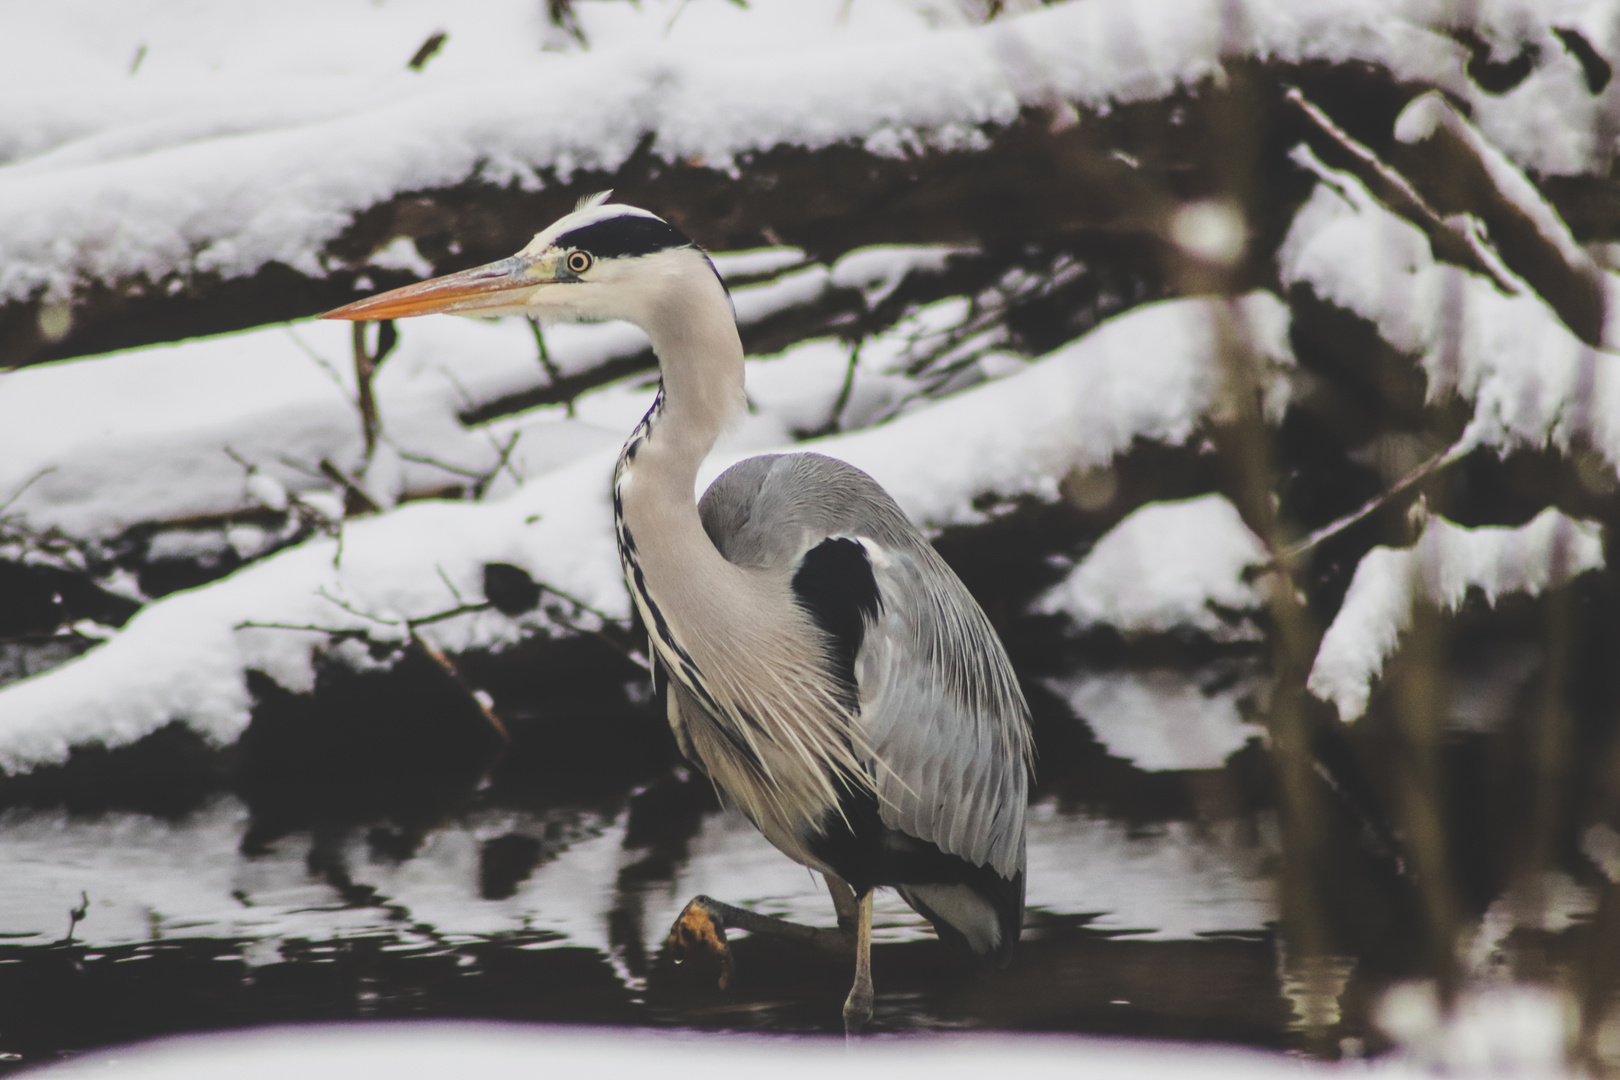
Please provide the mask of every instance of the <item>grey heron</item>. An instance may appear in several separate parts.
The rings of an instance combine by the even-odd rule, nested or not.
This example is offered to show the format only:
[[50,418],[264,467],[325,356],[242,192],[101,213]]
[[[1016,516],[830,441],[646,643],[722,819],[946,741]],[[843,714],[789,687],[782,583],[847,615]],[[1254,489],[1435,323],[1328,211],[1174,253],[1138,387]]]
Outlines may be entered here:
[[[697,471],[719,437],[745,411],[743,352],[728,291],[707,256],[683,233],[647,210],[606,202],[606,193],[586,200],[508,259],[391,291],[332,311],[324,317],[366,321],[443,312],[473,315],[520,314],[546,321],[628,320],[647,332],[662,368],[659,393],[619,456],[612,491],[617,542],[627,585],[649,634],[653,661],[678,746],[783,854],[824,874],[845,937],[854,936],[857,974],[843,1013],[848,1032],[870,1020],[873,1002],[870,955],[873,889],[890,885],[948,941],[989,962],[1005,965],[1019,936],[1024,904],[1025,818],[1032,745],[1025,702],[999,638],[977,602],[889,495],[868,474],[814,452],[755,456],[728,469],[696,500]],[[794,925],[698,896],[677,921],[671,941],[724,949],[724,928],[776,931]]]

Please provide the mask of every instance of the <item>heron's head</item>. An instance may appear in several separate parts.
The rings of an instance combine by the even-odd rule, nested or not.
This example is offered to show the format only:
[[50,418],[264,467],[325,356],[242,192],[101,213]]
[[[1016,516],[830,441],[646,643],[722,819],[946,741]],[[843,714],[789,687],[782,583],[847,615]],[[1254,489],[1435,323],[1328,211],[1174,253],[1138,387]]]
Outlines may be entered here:
[[647,326],[677,284],[708,276],[719,286],[705,255],[683,233],[654,214],[635,207],[606,202],[609,192],[583,200],[577,209],[540,233],[516,255],[493,263],[382,293],[323,314],[323,319],[380,320],[435,313],[481,316],[521,314],[552,323],[625,319]]

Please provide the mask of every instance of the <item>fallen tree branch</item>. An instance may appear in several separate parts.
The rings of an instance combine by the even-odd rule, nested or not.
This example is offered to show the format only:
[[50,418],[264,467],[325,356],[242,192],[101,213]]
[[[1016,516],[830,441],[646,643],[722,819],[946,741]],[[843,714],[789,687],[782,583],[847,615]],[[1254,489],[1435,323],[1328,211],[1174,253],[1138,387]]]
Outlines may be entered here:
[[1377,156],[1372,150],[1349,135],[1296,87],[1290,86],[1285,90],[1284,98],[1293,104],[1351,160],[1350,171],[1365,184],[1370,192],[1394,213],[1416,225],[1428,238],[1437,256],[1488,277],[1504,294],[1515,295],[1522,292],[1521,284],[1503,265],[1499,257],[1482,238],[1478,219],[1463,215],[1444,217],[1430,205],[1405,176]]

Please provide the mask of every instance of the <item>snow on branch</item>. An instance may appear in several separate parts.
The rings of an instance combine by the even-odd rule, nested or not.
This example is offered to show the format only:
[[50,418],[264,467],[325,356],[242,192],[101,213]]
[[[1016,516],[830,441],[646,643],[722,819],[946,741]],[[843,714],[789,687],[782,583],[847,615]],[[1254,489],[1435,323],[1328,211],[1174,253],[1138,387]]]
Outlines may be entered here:
[[1446,611],[1457,611],[1471,590],[1478,590],[1491,605],[1508,593],[1535,595],[1604,565],[1601,525],[1572,518],[1550,507],[1522,527],[1461,527],[1437,516],[1431,518],[1415,546],[1405,549],[1375,547],[1361,559],[1340,610],[1325,634],[1306,685],[1313,694],[1333,704],[1344,721],[1357,720],[1366,710],[1372,687],[1412,619],[1414,602],[1426,602]]
[[[125,745],[177,719],[221,744],[236,739],[251,717],[246,671],[260,669],[289,689],[306,692],[314,685],[314,657],[327,635],[279,627],[315,627],[375,633],[379,617],[403,625],[478,597],[485,565],[514,564],[545,588],[574,599],[584,614],[562,623],[543,611],[515,618],[485,609],[420,626],[422,640],[448,654],[502,647],[531,632],[578,634],[591,617],[623,620],[629,612],[612,533],[608,483],[617,449],[610,446],[530,480],[502,499],[483,502],[420,502],[345,523],[341,562],[334,563],[335,538],[317,537],[206,586],[168,596],[145,607],[112,640],[57,669],[0,689],[0,768],[12,773],[63,759],[73,745]],[[1273,403],[1287,401],[1288,311],[1270,294],[1234,299],[1185,299],[1144,305],[1099,326],[1094,332],[1011,375],[916,409],[875,428],[800,445],[853,462],[876,477],[915,519],[929,527],[984,521],[994,506],[1024,498],[1057,499],[1059,481],[1073,468],[1102,464],[1140,438],[1180,444],[1192,436],[1219,396],[1219,319],[1235,304],[1249,327]],[[715,455],[705,469],[705,482],[742,454]]]
[[[463,62],[454,78],[432,70],[380,80],[373,74],[253,76],[253,82],[196,73],[162,79],[36,78],[4,87],[9,106],[0,120],[0,153],[33,154],[0,166],[0,304],[36,303],[45,340],[79,333],[70,301],[94,284],[119,288],[122,303],[254,276],[272,263],[315,281],[335,272],[424,265],[385,230],[370,251],[339,244],[366,212],[403,194],[465,189],[536,192],[584,174],[614,174],[638,155],[725,172],[751,155],[786,146],[813,151],[841,145],[894,159],[930,150],[972,152],[1027,111],[1069,115],[1078,107],[1102,114],[1122,103],[1155,101],[1222,75],[1233,57],[1287,64],[1371,65],[1398,82],[1435,86],[1476,108],[1486,134],[1518,160],[1555,172],[1596,171],[1610,156],[1595,123],[1581,145],[1568,144],[1582,111],[1596,120],[1601,101],[1553,35],[1545,3],[1505,0],[1460,12],[1415,0],[1087,0],[1000,19],[989,25],[904,33],[866,31],[814,40],[728,42],[700,49],[673,41],[598,42],[595,51]],[[1499,95],[1485,94],[1466,74],[1467,51],[1446,33],[1459,28],[1491,41],[1545,38],[1547,60],[1524,85]],[[1601,51],[1611,50],[1613,29],[1570,12],[1560,25],[1578,22]]]
[[1320,298],[1370,321],[1393,347],[1417,358],[1427,379],[1427,398],[1433,403],[1453,393],[1474,404],[1474,418],[1465,439],[1499,449],[1553,446],[1564,451],[1583,441],[1598,449],[1612,466],[1620,463],[1620,357],[1584,344],[1533,290],[1504,296],[1488,279],[1435,259],[1425,234],[1381,205],[1353,175],[1326,167],[1305,147],[1295,150],[1294,159],[1322,179],[1297,215],[1278,253],[1279,274],[1286,286],[1306,286]]
[[1605,274],[1577,243],[1567,225],[1526,175],[1495,147],[1441,95],[1432,91],[1413,100],[1395,121],[1395,139],[1413,149],[1406,154],[1424,184],[1455,199],[1462,193],[1467,212],[1450,217],[1460,232],[1477,237],[1482,223],[1494,250],[1509,269],[1534,288],[1578,337],[1594,346],[1613,345],[1615,328],[1605,326]]

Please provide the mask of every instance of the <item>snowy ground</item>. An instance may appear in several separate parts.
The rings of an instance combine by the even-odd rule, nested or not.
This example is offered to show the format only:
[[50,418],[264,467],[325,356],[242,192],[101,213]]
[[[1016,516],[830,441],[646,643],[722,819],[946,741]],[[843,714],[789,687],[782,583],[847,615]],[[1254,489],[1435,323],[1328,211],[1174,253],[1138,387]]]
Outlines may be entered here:
[[[1155,1080],[1179,1077],[1292,1077],[1330,1074],[1331,1070],[1253,1053],[1168,1048],[1101,1040],[959,1037],[884,1041],[848,1048],[830,1040],[712,1039],[606,1036],[591,1032],[512,1026],[439,1024],[397,1025],[278,1030],[256,1034],[175,1040],[156,1045],[109,1051],[38,1073],[45,1077],[117,1074],[137,1078],[218,1077],[245,1080],[286,1075],[424,1078],[474,1070],[492,1072],[529,1070],[538,1060],[581,1080],[651,1073],[672,1077],[748,1078],[764,1072],[787,1078],[824,1076],[831,1069],[851,1078],[905,1075],[972,1077],[991,1069],[1015,1068],[1027,1077],[1070,1077],[1078,1066],[1101,1080]],[[1420,1071],[1385,1067],[1367,1070],[1367,1075],[1394,1077],[1423,1075]],[[1516,1071],[1501,1076],[1538,1074]]]

